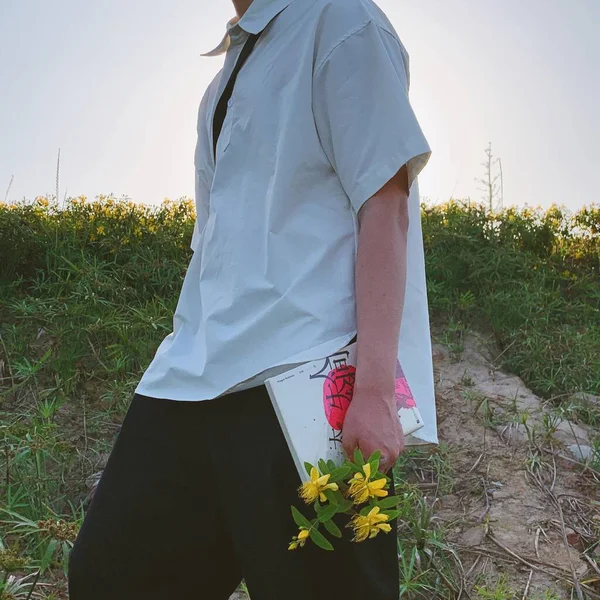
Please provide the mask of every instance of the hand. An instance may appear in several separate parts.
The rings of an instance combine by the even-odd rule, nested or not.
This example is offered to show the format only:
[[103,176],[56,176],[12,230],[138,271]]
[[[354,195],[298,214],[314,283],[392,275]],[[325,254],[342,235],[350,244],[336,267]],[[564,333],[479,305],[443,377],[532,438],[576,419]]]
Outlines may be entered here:
[[404,447],[404,436],[395,405],[395,399],[394,394],[384,394],[359,392],[355,389],[354,396],[346,414],[343,426],[343,446],[348,457],[352,458],[354,450],[358,447],[366,458],[378,449],[381,453],[380,472],[386,472],[392,468]]

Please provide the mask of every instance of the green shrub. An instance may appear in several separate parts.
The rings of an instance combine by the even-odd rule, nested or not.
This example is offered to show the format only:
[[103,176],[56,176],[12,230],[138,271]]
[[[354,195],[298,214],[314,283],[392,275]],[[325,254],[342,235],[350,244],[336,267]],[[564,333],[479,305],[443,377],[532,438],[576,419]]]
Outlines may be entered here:
[[553,396],[579,390],[597,393],[600,389],[600,221],[599,208],[585,208],[573,215],[555,206],[546,211],[509,208],[497,213],[490,213],[478,205],[451,202],[444,205],[423,207],[423,222],[430,304],[433,319],[492,329],[503,351],[504,366],[522,377],[535,392],[543,396]]

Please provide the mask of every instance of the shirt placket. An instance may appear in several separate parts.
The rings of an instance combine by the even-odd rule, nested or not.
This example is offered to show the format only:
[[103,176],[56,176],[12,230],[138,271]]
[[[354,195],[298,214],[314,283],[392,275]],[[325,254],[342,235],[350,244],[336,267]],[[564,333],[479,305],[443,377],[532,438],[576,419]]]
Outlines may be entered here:
[[[218,103],[230,78],[244,43],[247,38],[248,34],[236,24],[229,31],[231,42],[226,54],[225,60],[217,91],[210,108],[209,119],[210,134],[209,139],[213,140],[213,133],[215,113]],[[212,151],[210,152],[213,169],[216,167],[216,156]],[[234,101],[234,96],[233,94],[228,103],[228,108],[232,108]]]

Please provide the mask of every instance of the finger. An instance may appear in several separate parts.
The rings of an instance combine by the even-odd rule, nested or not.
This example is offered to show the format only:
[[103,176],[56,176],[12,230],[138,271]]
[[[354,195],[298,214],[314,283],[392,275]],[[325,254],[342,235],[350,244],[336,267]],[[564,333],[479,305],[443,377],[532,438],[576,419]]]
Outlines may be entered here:
[[388,471],[389,465],[389,459],[386,454],[382,454],[380,458],[379,465],[379,471],[384,473]]
[[379,470],[384,473],[386,473],[394,467],[398,458],[399,454],[387,448],[384,452],[384,450],[381,451],[380,466]]
[[352,460],[353,455],[355,450],[358,446],[358,436],[352,435],[349,431],[348,434],[344,434],[342,439],[343,443],[343,447],[346,454],[348,458]]
[[384,473],[388,473],[394,466],[396,462],[397,458],[388,454],[382,457],[381,465],[380,470]]
[[398,456],[403,453],[405,449],[405,445],[404,436],[401,436],[399,448]]

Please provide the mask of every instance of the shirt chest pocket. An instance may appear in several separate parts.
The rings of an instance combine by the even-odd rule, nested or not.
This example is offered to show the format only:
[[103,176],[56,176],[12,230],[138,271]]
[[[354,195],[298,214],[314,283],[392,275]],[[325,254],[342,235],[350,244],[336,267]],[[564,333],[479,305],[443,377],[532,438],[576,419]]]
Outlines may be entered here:
[[248,97],[240,91],[234,95],[230,102],[218,142],[217,157],[227,153],[240,151],[247,152],[254,151],[262,153],[275,148],[280,129],[282,125],[281,108],[278,102],[272,102],[261,101],[259,94],[255,93]]

